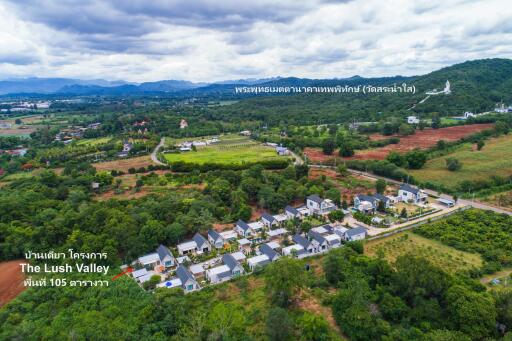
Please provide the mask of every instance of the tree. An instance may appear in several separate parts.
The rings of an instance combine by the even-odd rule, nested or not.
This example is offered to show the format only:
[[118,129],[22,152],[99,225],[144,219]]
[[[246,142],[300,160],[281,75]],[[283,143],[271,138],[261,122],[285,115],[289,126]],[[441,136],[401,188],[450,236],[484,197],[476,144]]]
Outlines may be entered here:
[[408,214],[407,209],[404,207],[403,207],[400,213],[400,217],[403,218],[407,218]]
[[459,285],[455,285],[448,290],[446,296],[448,304],[449,318],[454,328],[463,332],[471,336],[476,339],[481,339],[491,335],[495,327],[497,314],[494,308],[494,301],[488,293],[477,293],[470,290],[465,287]]
[[386,156],[386,160],[394,164],[399,167],[403,167],[406,165],[406,161],[403,155],[399,153],[396,151],[392,151]]
[[405,158],[407,162],[408,168],[413,169],[419,169],[423,167],[427,160],[427,155],[425,152],[418,149],[415,149],[405,154]]
[[323,317],[313,314],[309,312],[304,312],[302,316],[297,321],[300,327],[301,331],[301,339],[309,341],[325,341],[331,339],[330,334],[330,330],[329,326],[327,322]]
[[325,192],[325,198],[332,200],[335,204],[339,205],[341,201],[340,202],[341,197],[341,193],[338,189],[334,188],[331,188]]
[[272,302],[278,306],[283,307],[288,307],[290,300],[304,284],[305,278],[305,272],[304,268],[299,260],[286,257],[282,257],[277,261],[270,264],[265,268],[266,290],[270,295]]
[[343,157],[348,157],[353,156],[355,152],[353,147],[348,143],[344,142],[340,147],[339,151],[339,155]]
[[433,129],[437,129],[440,128],[441,124],[441,121],[439,113],[435,112],[433,113],[432,114],[432,121],[431,126]]
[[344,217],[344,215],[343,211],[339,210],[337,210],[330,212],[328,215],[328,217],[331,222],[342,221]]
[[324,154],[326,155],[330,155],[333,153],[335,146],[334,140],[331,138],[326,138],[328,139],[324,139],[322,143],[322,149]]
[[461,169],[462,165],[462,164],[458,159],[454,158],[449,158],[445,159],[447,169],[450,171],[456,171]]
[[272,307],[268,312],[266,326],[266,333],[270,340],[274,341],[282,341],[289,340],[293,332],[293,324],[288,314],[287,310],[280,307]]
[[378,202],[377,209],[380,212],[385,212],[386,210],[385,204],[383,200],[379,200]]
[[438,140],[436,144],[436,148],[439,150],[444,150],[446,147],[446,141],[444,140]]
[[415,128],[410,125],[406,123],[404,123],[400,125],[398,130],[399,134],[403,136],[412,135],[415,133]]
[[485,144],[484,140],[480,139],[479,141],[478,139],[477,146],[477,150],[481,151],[480,150],[485,146]]
[[375,186],[376,192],[381,194],[385,192],[387,185],[386,181],[382,179],[378,179],[375,184]]
[[342,176],[347,176],[349,173],[347,168],[345,164],[342,164],[338,166],[337,170],[339,175]]

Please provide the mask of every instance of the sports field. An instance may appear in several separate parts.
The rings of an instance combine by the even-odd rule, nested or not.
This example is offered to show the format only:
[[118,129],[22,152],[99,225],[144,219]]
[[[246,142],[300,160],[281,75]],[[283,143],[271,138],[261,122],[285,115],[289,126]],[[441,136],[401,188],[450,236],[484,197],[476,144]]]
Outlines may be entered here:
[[196,151],[183,152],[179,153],[169,153],[164,155],[169,163],[178,162],[183,162],[201,164],[208,163],[231,164],[236,164],[251,163],[266,160],[281,159],[285,156],[278,156],[274,148],[260,144],[248,138],[234,135],[220,136],[220,142],[202,147],[197,147]]
[[[483,180],[487,180],[494,175],[505,177],[512,175],[512,135],[506,135],[493,139],[487,140],[482,150],[478,151],[473,144],[463,144],[454,152],[447,155],[429,160],[422,169],[416,170],[410,170],[411,174],[420,181],[428,181],[438,183],[450,188],[456,186],[458,182],[466,180],[474,181]],[[447,171],[445,158],[454,158],[459,160],[462,164],[462,168],[456,172]]]

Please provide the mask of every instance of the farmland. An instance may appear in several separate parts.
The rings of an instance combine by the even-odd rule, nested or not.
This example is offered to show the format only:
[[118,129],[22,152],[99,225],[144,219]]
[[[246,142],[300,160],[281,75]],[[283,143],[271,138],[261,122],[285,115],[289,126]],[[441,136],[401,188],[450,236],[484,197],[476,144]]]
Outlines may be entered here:
[[[375,159],[380,160],[384,159],[390,151],[397,151],[403,153],[417,148],[426,149],[435,145],[440,140],[444,140],[448,142],[455,141],[467,136],[474,134],[483,130],[491,129],[494,126],[491,124],[480,124],[476,125],[472,125],[456,126],[438,129],[433,129],[417,130],[415,134],[407,136],[400,137],[400,142],[397,144],[391,144],[384,147],[360,151],[356,151],[355,155],[348,159]],[[387,138],[379,134],[369,136],[371,140],[377,140]]]
[[116,170],[126,172],[131,168],[137,168],[146,167],[153,164],[153,163],[148,155],[144,155],[146,156],[142,156],[125,159],[122,159],[111,161],[96,163],[93,164],[97,171],[107,171]]
[[[476,150],[472,144],[463,144],[454,152],[447,155],[429,160],[421,170],[411,170],[411,174],[417,179],[421,181],[427,181],[443,185],[449,188],[453,188],[458,182],[466,180],[473,181],[486,180],[495,175],[506,177],[512,175],[512,136],[507,135],[487,141],[481,152]],[[445,158],[454,158],[459,160],[462,164],[462,168],[455,172],[447,171]]]
[[199,164],[209,163],[230,164],[239,164],[256,162],[265,160],[282,159],[283,157],[277,155],[275,149],[258,143],[245,137],[241,137],[233,135],[229,135],[225,137],[223,135],[218,143],[197,148],[197,151],[184,152],[180,153],[169,153],[165,154],[165,158],[169,163],[178,162],[183,162]]
[[365,246],[365,255],[375,256],[382,252],[388,261],[393,262],[400,256],[409,253],[414,253],[415,255],[424,257],[428,259],[434,264],[440,267],[446,271],[452,273],[481,267],[483,263],[481,256],[477,254],[460,251],[436,241],[425,238],[410,232],[396,234],[386,238],[369,241]]

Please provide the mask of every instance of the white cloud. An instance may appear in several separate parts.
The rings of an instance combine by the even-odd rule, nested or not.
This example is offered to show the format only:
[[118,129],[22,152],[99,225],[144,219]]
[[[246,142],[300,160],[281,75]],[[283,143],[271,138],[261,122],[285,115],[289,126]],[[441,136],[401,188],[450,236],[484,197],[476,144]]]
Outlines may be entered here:
[[55,0],[27,1],[20,5],[13,0],[0,4],[0,15],[3,19],[0,28],[0,78],[23,76],[122,79],[135,82],[164,79],[186,79],[194,81],[206,81],[252,77],[291,76],[318,78],[345,77],[353,75],[374,76],[406,75],[426,73],[440,67],[471,59],[498,57],[512,58],[512,8],[506,0],[468,1],[457,0],[411,1],[402,0],[304,1],[282,1],[277,5],[271,0],[242,3],[233,0],[219,1],[202,0],[195,2],[177,0],[143,1],[109,1],[89,0],[64,2]]

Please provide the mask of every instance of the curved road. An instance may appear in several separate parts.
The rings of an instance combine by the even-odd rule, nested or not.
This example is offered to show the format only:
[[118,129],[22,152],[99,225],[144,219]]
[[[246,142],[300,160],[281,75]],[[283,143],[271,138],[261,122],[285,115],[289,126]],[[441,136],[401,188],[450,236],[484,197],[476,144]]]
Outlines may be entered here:
[[158,160],[157,155],[158,150],[164,145],[165,141],[165,137],[162,137],[159,143],[155,148],[151,154],[151,160],[155,163],[159,165],[167,165]]

